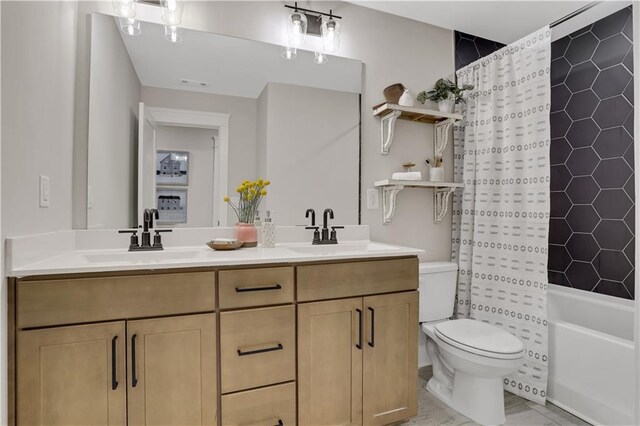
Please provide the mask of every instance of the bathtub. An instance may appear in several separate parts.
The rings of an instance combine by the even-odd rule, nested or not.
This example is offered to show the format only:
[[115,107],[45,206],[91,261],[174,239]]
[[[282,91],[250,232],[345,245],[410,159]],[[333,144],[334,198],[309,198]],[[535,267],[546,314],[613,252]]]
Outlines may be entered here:
[[592,424],[621,425],[630,425],[634,423],[634,385],[635,371],[633,335],[634,331],[634,303],[631,301],[549,284],[548,297],[549,341],[549,371],[547,400]]

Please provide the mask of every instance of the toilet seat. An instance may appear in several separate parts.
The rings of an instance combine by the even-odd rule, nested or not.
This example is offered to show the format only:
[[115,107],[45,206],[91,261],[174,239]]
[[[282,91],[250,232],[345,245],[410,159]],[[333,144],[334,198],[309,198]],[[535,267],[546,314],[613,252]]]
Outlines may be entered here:
[[522,357],[524,350],[522,342],[516,337],[504,330],[492,325],[475,320],[467,319],[457,319],[443,322],[436,324],[434,328],[434,334],[444,342],[462,351],[494,359],[517,359]]

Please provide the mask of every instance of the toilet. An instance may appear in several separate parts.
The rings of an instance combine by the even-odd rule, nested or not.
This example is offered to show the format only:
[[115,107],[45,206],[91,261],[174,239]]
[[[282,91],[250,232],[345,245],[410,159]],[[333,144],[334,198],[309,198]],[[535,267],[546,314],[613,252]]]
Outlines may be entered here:
[[427,354],[433,365],[433,375],[426,388],[441,401],[462,414],[483,425],[503,424],[505,420],[503,390],[503,378],[517,370],[521,364],[524,354],[524,347],[520,339],[500,328],[483,322],[470,319],[450,319],[454,312],[457,277],[457,265],[449,262],[432,262],[419,264],[419,288],[420,294],[419,317],[422,331],[426,334],[426,342]]

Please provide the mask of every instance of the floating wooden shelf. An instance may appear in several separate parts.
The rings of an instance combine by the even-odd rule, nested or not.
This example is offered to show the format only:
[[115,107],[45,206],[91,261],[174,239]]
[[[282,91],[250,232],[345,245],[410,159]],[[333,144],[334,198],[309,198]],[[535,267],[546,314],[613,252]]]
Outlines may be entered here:
[[423,108],[400,106],[396,104],[386,103],[373,107],[373,115],[381,117],[381,155],[387,155],[393,140],[395,123],[398,118],[417,122],[434,124],[434,157],[441,157],[444,150],[448,143],[449,137],[449,130],[455,121],[462,120],[463,116],[459,114],[442,112]]
[[454,190],[465,186],[461,183],[445,182],[417,181],[400,180],[387,179],[374,182],[374,186],[382,189],[383,221],[384,225],[390,223],[395,212],[396,206],[396,198],[398,193],[405,188],[423,188],[432,189],[434,194],[434,223],[440,223],[447,212],[450,197]]
[[392,112],[397,111],[400,113],[398,118],[412,121],[434,124],[449,119],[456,121],[463,118],[462,114],[448,113],[424,108],[412,107],[407,107],[389,103],[384,103],[373,108],[373,116],[384,116]]

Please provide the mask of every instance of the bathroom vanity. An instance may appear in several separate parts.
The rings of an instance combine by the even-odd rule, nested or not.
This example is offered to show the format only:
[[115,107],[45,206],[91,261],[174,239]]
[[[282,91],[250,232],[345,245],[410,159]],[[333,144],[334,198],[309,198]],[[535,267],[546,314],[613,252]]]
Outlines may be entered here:
[[[97,272],[49,273],[42,267],[33,274],[10,279],[10,392],[15,424],[192,424],[215,425],[256,424],[291,425],[348,424],[385,425],[408,419],[417,414],[417,387],[418,258],[409,250],[383,251],[375,242],[369,245],[379,249],[366,255],[364,244],[349,252],[347,243],[332,253],[310,246],[273,249],[272,259],[264,259],[265,249],[242,250],[246,262],[230,265],[233,255],[202,251],[212,266],[159,268],[141,261],[115,272],[106,263],[77,270],[103,269]],[[79,255],[71,253],[51,261],[60,265]],[[170,250],[157,255],[171,256]]]

